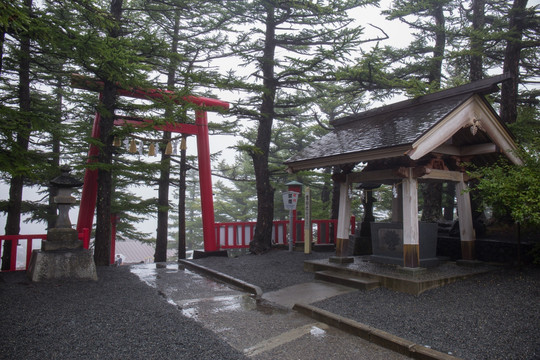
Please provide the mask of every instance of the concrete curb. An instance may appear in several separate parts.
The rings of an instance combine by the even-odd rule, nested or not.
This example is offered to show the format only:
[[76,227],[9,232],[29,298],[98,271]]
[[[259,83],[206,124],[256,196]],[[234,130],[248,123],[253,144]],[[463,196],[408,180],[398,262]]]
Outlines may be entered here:
[[[378,329],[369,326],[310,305],[301,303],[297,303],[293,306],[293,310],[303,314],[341,330],[362,338],[373,343],[417,360],[461,360],[461,359],[420,345]],[[212,269],[192,262],[187,260],[179,260],[179,263],[190,270],[229,284],[260,297],[263,293],[261,288]]]
[[312,318],[349,333],[386,348],[415,359],[422,360],[459,360],[459,358],[431,349],[425,347],[383,331],[355,321],[318,308],[307,304],[296,303],[292,309]]
[[179,264],[182,264],[186,268],[200,274],[206,275],[217,280],[230,284],[234,286],[257,296],[259,297],[264,293],[260,287],[248,283],[225,274],[187,260],[179,260]]

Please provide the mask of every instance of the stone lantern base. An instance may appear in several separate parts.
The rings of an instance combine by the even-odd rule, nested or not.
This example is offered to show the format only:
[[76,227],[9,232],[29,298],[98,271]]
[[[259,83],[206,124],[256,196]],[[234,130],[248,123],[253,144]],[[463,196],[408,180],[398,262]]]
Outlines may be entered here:
[[89,280],[98,281],[95,263],[91,251],[84,249],[77,249],[75,250],[45,251],[39,250],[34,250],[31,259],[27,273],[31,281],[37,282],[41,281],[65,279],[84,280]]
[[42,241],[42,250],[47,251],[67,250],[71,251],[83,248],[83,243],[78,238],[78,234],[75,229],[67,228],[53,228],[48,230],[47,235],[47,240]]

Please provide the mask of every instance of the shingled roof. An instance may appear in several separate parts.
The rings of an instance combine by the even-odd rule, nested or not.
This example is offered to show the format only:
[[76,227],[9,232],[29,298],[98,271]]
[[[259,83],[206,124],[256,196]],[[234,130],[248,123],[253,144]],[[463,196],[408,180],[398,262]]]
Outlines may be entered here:
[[451,151],[458,152],[463,150],[455,145],[456,141],[451,137],[465,127],[478,126],[486,132],[475,139],[475,143],[484,144],[492,141],[501,151],[514,150],[515,146],[512,137],[484,96],[498,89],[497,84],[509,78],[507,75],[501,75],[454,88],[385,106],[335,120],[331,123],[335,129],[285,162],[291,171],[394,157],[405,156],[416,159],[443,145],[448,149],[453,146]]

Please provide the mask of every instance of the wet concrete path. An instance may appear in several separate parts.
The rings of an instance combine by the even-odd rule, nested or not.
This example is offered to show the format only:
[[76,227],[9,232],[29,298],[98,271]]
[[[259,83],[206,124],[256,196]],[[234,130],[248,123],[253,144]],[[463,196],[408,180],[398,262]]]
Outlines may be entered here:
[[[406,359],[407,357],[376,345],[312,319],[290,309],[292,303],[290,294],[296,289],[285,289],[263,295],[262,299],[257,299],[251,295],[187,270],[179,269],[177,264],[144,264],[131,266],[131,271],[150,286],[154,287],[168,302],[177,306],[184,316],[194,319],[252,359],[327,359],[331,358],[348,359],[386,359],[391,360]],[[314,287],[319,289],[319,285],[308,284],[295,290],[306,294],[306,289]],[[345,288],[335,288],[338,293],[349,290]]]

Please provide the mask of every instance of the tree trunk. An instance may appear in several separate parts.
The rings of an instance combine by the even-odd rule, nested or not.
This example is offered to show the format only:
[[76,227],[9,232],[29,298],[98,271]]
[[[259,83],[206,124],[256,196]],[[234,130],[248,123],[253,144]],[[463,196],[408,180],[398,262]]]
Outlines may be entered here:
[[[340,185],[338,181],[333,180],[332,183],[332,205],[330,218],[333,219],[338,219],[339,209],[339,199]],[[336,166],[334,168],[333,166],[333,171],[332,176],[338,175],[341,171],[339,167],[340,166]]]
[[99,125],[100,133],[100,140],[103,145],[100,149],[98,160],[101,166],[98,170],[98,184],[96,210],[96,225],[95,242],[94,259],[97,266],[106,266],[110,265],[111,236],[111,210],[112,188],[112,174],[110,168],[102,166],[112,164],[112,138],[111,134],[113,126],[113,119],[116,101],[116,85],[108,81],[104,81],[104,86],[102,102],[100,106],[101,117]]
[[470,81],[477,81],[483,79],[483,38],[482,33],[485,23],[485,0],[473,0],[472,7],[473,16],[472,21],[473,30],[470,41],[471,45],[470,75]]
[[[435,83],[434,89],[439,89],[441,84],[442,76],[442,66],[445,49],[446,33],[443,6],[439,4],[440,5],[435,6],[432,13],[437,29],[435,35],[435,42],[433,54],[432,65],[429,78],[431,84]],[[424,199],[422,221],[426,221],[435,222],[442,218],[442,183],[427,183],[424,189],[423,197]]]
[[185,144],[186,138],[184,135],[182,139],[182,144],[180,152],[180,165],[179,194],[178,211],[179,215],[178,222],[178,259],[186,259],[186,218],[185,214],[186,206],[186,176],[187,170],[186,155],[186,151]]
[[429,79],[430,84],[437,83],[436,89],[440,88],[441,83],[442,71],[442,67],[445,49],[446,34],[445,23],[445,19],[442,5],[439,4],[433,8],[433,15],[436,26],[435,38],[435,42],[431,64]]
[[375,218],[373,212],[374,205],[375,199],[373,195],[373,188],[364,190],[365,197],[362,202],[362,205],[364,209],[364,214],[361,225],[360,236],[365,237],[371,237],[371,231],[370,224],[375,221]]
[[256,187],[258,203],[257,223],[253,239],[250,244],[250,251],[255,254],[261,254],[271,250],[271,238],[273,222],[274,202],[274,190],[270,183],[270,176],[268,162],[274,112],[274,105],[276,89],[276,81],[274,77],[275,41],[275,33],[274,6],[268,2],[266,5],[267,10],[264,53],[261,59],[261,64],[263,76],[263,86],[265,90],[262,95],[261,111],[255,147],[251,154],[254,166],[256,181]]
[[5,39],[5,35],[6,31],[5,28],[1,28],[3,29],[0,29],[0,76],[2,73],[3,66],[2,68],[3,62],[3,48]]
[[[18,148],[12,150],[23,152],[28,150],[29,140],[31,129],[31,121],[25,116],[31,111],[30,88],[30,39],[28,33],[21,34],[20,46],[19,69],[19,87],[18,91],[19,103],[19,111],[20,117],[16,120],[20,122],[18,129],[16,144]],[[24,178],[22,175],[15,175],[11,178],[9,191],[8,208],[5,229],[5,235],[18,235],[20,231],[20,227]],[[4,245],[1,270],[9,270],[11,258],[11,248],[12,242],[5,241]],[[31,12],[32,0],[25,0],[25,4]]]
[[[163,262],[167,260],[168,228],[169,202],[170,175],[171,167],[170,155],[165,153],[165,148],[161,148],[161,163],[158,193],[158,207],[157,226],[156,249],[154,257],[155,262]],[[168,69],[167,80],[167,89],[174,92],[176,80],[176,72],[177,60],[173,54]],[[178,51],[179,33],[179,14],[175,12],[175,20],[172,39],[171,53],[176,55]],[[166,121],[176,121],[173,119],[174,109],[172,104],[168,104],[165,114]],[[163,137],[163,144],[167,145],[171,138],[171,132],[164,132]],[[184,215],[179,213],[179,217]]]
[[456,192],[455,187],[455,182],[447,182],[444,188],[443,205],[444,210],[443,211],[443,215],[444,219],[449,221],[453,220],[454,209]]
[[428,222],[436,222],[442,218],[442,193],[443,187],[441,182],[432,182],[425,184],[423,195],[423,200],[424,200],[421,220]]
[[511,75],[512,78],[502,83],[501,92],[501,97],[500,116],[503,122],[508,124],[516,122],[517,118],[517,101],[518,95],[519,73],[520,59],[522,46],[521,42],[526,19],[526,12],[527,0],[515,0],[509,15],[509,27],[507,45],[505,51],[505,55],[503,67],[503,73]]
[[[154,256],[154,262],[163,262],[167,261],[168,224],[169,204],[170,171],[171,165],[170,155],[165,153],[165,147],[161,147],[161,161],[160,178],[158,182],[158,206],[157,227],[156,248]],[[163,144],[166,145],[171,139],[171,133],[166,131],[163,134]]]
[[[47,228],[52,228],[54,227],[57,215],[57,205],[54,200],[55,197],[58,193],[58,188],[54,186],[49,186],[49,202],[47,218]],[[60,165],[60,139],[59,134],[55,131],[53,131],[52,136],[52,151],[50,163],[54,169],[58,169]],[[62,81],[61,76],[58,76],[56,80],[55,92],[56,92],[56,112],[55,120],[57,124],[61,124],[61,115],[63,99],[62,92]]]
[[[111,209],[112,187],[112,177],[110,165],[112,164],[112,157],[114,149],[112,131],[113,127],[114,113],[116,106],[116,85],[107,79],[102,79],[104,82],[102,101],[98,107],[101,117],[99,125],[101,146],[98,159],[101,166],[98,170],[98,184],[96,210],[96,225],[95,242],[94,259],[97,266],[106,266],[110,265],[111,236]],[[116,26],[111,29],[108,35],[112,38],[120,37],[120,21],[122,13],[122,0],[111,0],[111,13],[116,22]]]
[[[331,199],[332,191],[331,186],[331,182],[330,180],[324,182],[321,192],[321,201],[322,203],[326,203],[330,201]],[[326,167],[328,168],[324,168],[323,173],[326,174],[331,174],[332,168],[330,167]]]

